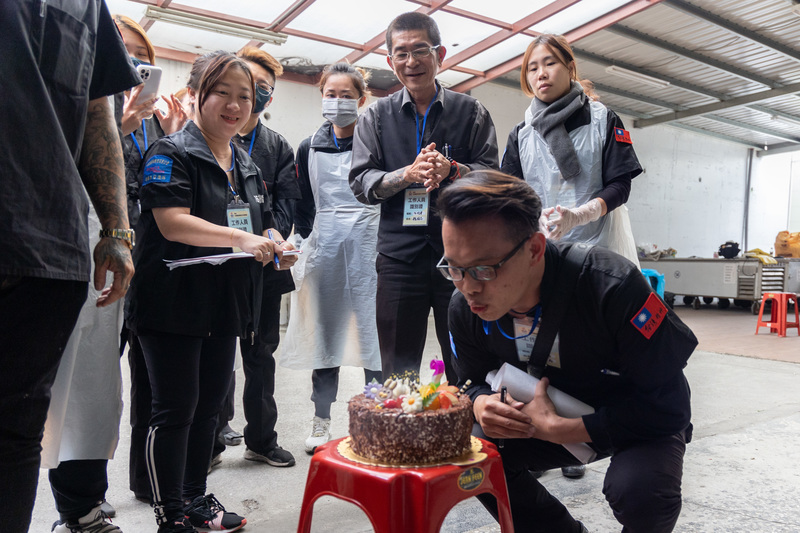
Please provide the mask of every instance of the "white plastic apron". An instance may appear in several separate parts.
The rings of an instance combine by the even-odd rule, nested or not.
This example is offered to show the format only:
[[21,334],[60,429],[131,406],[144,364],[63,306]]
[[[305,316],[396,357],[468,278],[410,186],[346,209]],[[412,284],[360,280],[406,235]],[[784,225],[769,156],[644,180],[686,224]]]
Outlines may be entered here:
[[301,245],[302,252],[292,270],[297,290],[291,295],[291,313],[281,352],[280,365],[291,368],[310,369],[352,366],[381,370],[375,313],[375,298],[377,279],[375,265],[380,206],[368,206],[358,202],[349,186],[348,177],[353,152],[335,153],[318,152],[312,148],[309,152],[309,178],[316,206],[316,214],[311,234]]
[[[72,460],[112,459],[118,443],[120,418],[122,413],[120,356],[119,350],[123,303],[122,299],[104,308],[96,307],[95,302],[99,294],[90,281],[87,299],[80,313],[78,320],[65,348],[51,393],[51,400],[42,441],[41,468],[56,468],[60,462]],[[100,223],[90,203],[89,224],[90,248],[92,251],[99,240]],[[113,280],[113,273],[107,273],[107,285]]]
[[[545,140],[531,125],[532,114],[530,107],[526,110],[525,124],[520,130],[518,138],[521,168],[526,181],[531,185],[542,200],[543,208],[559,206],[570,208],[581,206],[596,196],[603,187],[602,160],[607,130],[607,108],[598,102],[590,102],[591,124],[569,131],[582,172],[571,180],[563,179],[553,156]],[[639,266],[636,249],[630,225],[627,208],[623,205],[596,221],[572,229],[561,240],[567,242],[580,242],[600,245],[622,255]]]

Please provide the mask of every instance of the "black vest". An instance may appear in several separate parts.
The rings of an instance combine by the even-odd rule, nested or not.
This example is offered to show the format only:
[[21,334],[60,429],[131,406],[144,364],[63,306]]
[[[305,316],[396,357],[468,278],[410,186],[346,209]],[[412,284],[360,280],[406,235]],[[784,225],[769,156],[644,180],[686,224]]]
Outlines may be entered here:
[[[402,261],[410,262],[428,245],[432,246],[437,255],[444,255],[441,232],[441,220],[436,209],[439,189],[434,189],[429,195],[429,213],[427,226],[403,226],[405,191],[401,191],[381,204],[381,214],[377,249],[380,253]],[[443,102],[436,101],[430,108],[421,146],[426,146],[432,142],[436,143],[437,150],[442,151],[445,143],[451,145],[451,157],[460,163],[470,165],[481,148],[470,146],[471,136],[480,104],[473,97],[441,88]],[[413,104],[401,108],[405,91],[401,90],[376,102],[377,128],[386,169],[399,169],[412,163],[417,155],[415,110]],[[419,117],[419,123],[422,128],[423,117]],[[445,180],[441,185],[446,186],[449,182]]]

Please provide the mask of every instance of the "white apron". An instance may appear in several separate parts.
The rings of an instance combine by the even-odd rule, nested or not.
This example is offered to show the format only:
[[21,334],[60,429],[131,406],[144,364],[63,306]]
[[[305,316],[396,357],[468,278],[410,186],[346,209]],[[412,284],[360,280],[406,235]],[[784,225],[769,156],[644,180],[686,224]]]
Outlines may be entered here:
[[[104,308],[96,307],[95,302],[99,294],[90,281],[87,299],[80,313],[78,320],[65,348],[51,393],[51,400],[42,441],[41,468],[56,468],[60,462],[72,460],[112,459],[117,446],[122,408],[122,388],[119,349],[124,298]],[[94,209],[90,203],[89,223],[90,251],[97,244],[101,227]],[[107,273],[107,285],[113,280],[113,273]]]
[[353,152],[335,153],[318,152],[312,148],[309,152],[309,176],[316,207],[316,214],[311,234],[301,245],[301,254],[292,269],[296,287],[291,297],[291,309],[288,327],[282,345],[280,360],[282,366],[299,369],[313,369],[352,366],[375,370],[381,369],[375,314],[375,299],[377,280],[375,265],[380,206],[364,205],[357,201],[349,185],[348,176]]
[[[571,180],[563,179],[553,156],[545,140],[531,125],[532,114],[530,107],[526,110],[524,126],[520,129],[518,138],[521,167],[525,179],[534,189],[541,199],[543,208],[559,206],[570,208],[581,206],[596,196],[603,187],[602,160],[607,130],[607,108],[598,102],[590,102],[591,123],[569,132],[582,172]],[[637,252],[631,229],[627,207],[622,205],[596,221],[574,228],[560,239],[565,242],[580,242],[600,245],[625,257],[639,266]]]

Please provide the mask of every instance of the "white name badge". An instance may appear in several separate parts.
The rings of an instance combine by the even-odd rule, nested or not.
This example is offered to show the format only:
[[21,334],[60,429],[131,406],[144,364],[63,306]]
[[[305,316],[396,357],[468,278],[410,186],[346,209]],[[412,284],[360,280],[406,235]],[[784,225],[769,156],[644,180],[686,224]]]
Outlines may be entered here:
[[547,366],[549,366],[557,368],[561,368],[560,359],[560,339],[558,333],[554,340],[549,357],[548,356]]
[[538,325],[532,334],[531,329],[533,322],[533,317],[526,317],[524,318],[516,318],[513,320],[514,326],[514,334],[518,358],[521,362],[525,362],[529,361],[538,332]]
[[[245,203],[235,203],[235,202],[228,205],[227,210],[227,215],[228,227],[245,231],[252,234],[251,212],[250,214],[249,204]],[[242,251],[239,247],[231,247],[234,253]]]
[[404,213],[403,226],[428,226],[428,212],[429,196],[425,188],[407,188],[405,192]]

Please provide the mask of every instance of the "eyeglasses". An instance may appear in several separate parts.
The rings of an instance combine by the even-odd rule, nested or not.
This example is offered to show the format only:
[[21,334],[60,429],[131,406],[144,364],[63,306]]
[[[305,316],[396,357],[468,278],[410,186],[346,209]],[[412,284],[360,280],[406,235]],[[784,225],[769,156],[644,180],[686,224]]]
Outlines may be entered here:
[[270,97],[274,91],[274,86],[273,86],[266,82],[261,83],[256,85],[256,91],[260,94],[266,98]]
[[418,48],[410,52],[398,52],[392,55],[389,55],[393,62],[398,63],[405,63],[411,55],[416,60],[421,60],[427,57],[438,49],[440,45],[435,46]]
[[515,255],[531,237],[530,234],[516,246],[509,254],[496,264],[492,265],[466,267],[458,267],[449,265],[445,263],[445,258],[443,257],[436,266],[446,279],[457,282],[464,280],[464,273],[468,272],[472,278],[478,281],[490,281],[496,278],[498,269]]

